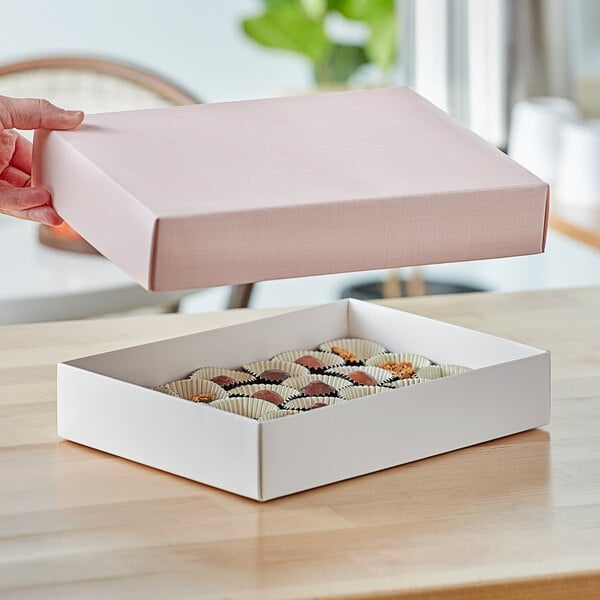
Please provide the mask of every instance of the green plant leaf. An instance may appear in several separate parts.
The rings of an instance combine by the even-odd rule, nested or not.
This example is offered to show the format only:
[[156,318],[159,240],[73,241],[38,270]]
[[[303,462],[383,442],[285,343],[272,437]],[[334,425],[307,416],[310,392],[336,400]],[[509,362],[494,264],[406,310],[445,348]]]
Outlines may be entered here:
[[370,31],[370,37],[365,47],[366,54],[369,60],[384,70],[388,69],[393,63],[396,51],[396,30],[394,0],[329,0],[329,9],[336,11],[346,18],[366,23]]
[[331,48],[331,43],[326,35],[322,19],[313,20],[296,0],[287,1],[273,2],[262,15],[252,18],[245,19],[242,23],[243,29],[247,35],[263,46],[278,48],[295,52],[305,55],[314,63],[322,61]]
[[311,18],[315,20],[319,20],[323,19],[327,9],[327,0],[299,0],[300,3],[305,13]]
[[393,19],[394,11],[394,0],[329,0],[329,6],[330,10],[336,10],[345,17],[349,19],[369,22],[382,13],[386,14]]
[[368,61],[364,48],[360,46],[333,44],[328,54],[325,59],[315,65],[315,77],[317,82],[321,84],[337,84],[347,82],[357,69]]
[[371,34],[370,38],[366,45],[366,53],[370,61],[376,64],[383,70],[389,69],[393,65],[396,53],[396,25],[392,14],[392,19],[387,14],[382,12],[371,20],[370,24]]

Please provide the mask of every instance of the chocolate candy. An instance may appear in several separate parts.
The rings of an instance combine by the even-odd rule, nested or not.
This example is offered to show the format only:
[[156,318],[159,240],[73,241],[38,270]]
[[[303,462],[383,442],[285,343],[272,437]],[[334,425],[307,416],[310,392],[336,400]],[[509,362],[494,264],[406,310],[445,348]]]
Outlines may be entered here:
[[332,346],[330,350],[332,353],[336,354],[346,361],[349,362],[360,362],[358,358],[354,354],[348,350],[344,348],[336,346]]
[[327,404],[325,403],[315,403],[306,410],[311,410],[327,406]]
[[277,393],[270,390],[259,390],[252,395],[252,397],[261,399],[276,405],[280,405],[283,401],[283,397]]
[[214,398],[214,394],[210,393],[203,393],[192,396],[189,400],[196,403],[207,403],[211,402]]
[[232,378],[226,375],[220,375],[211,379],[211,381],[222,387],[228,387],[236,384],[238,382]]
[[338,391],[333,387],[329,385],[322,381],[313,381],[302,387],[299,391],[305,396],[317,396],[336,395]]
[[415,373],[413,363],[406,361],[396,362],[398,361],[388,361],[379,365],[379,367],[392,373],[399,379],[404,379],[413,377]]
[[290,378],[290,373],[283,370],[273,369],[269,369],[260,373],[259,377],[264,380],[276,383],[280,383],[286,379]]
[[308,355],[304,355],[296,359],[294,362],[307,368],[311,370],[315,370],[324,369],[325,365],[322,361],[317,358],[313,356]]
[[358,371],[353,371],[347,374],[347,378],[351,379],[355,383],[359,385],[374,386],[378,385],[378,381],[370,375],[364,371],[356,370]]

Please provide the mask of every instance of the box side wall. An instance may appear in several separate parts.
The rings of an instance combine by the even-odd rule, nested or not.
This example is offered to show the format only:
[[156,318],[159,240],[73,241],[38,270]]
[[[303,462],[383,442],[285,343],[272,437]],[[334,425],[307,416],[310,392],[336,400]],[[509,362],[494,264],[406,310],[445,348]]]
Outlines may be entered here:
[[69,364],[117,379],[143,386],[153,387],[172,380],[187,377],[191,371],[202,366],[220,366],[228,368],[237,368],[246,363],[268,358],[279,352],[292,349],[312,349],[325,340],[343,336],[347,331],[348,301],[340,301],[321,306],[305,309],[226,327],[137,346],[71,361]]
[[373,338],[393,352],[411,352],[421,354],[440,364],[456,364],[474,368],[479,368],[540,354],[544,351],[521,343],[414,314],[355,300],[349,300],[349,335],[355,337]]
[[152,289],[159,291],[251,282],[283,278],[523,255],[542,252],[545,233],[546,185],[541,182],[533,185],[443,193],[420,196],[377,197],[326,203],[312,206],[292,206],[160,219],[157,231]]
[[155,232],[155,219],[148,209],[67,142],[58,131],[37,130],[35,136],[33,163],[33,184],[45,187],[52,193],[54,206],[59,214],[69,223],[73,223],[77,231],[81,235],[101,253],[121,268],[147,290],[150,285],[150,272]]
[[548,352],[535,356],[453,377],[446,378],[312,411],[295,417],[262,424],[262,498],[266,500],[398,465],[540,426],[548,423],[550,398],[549,377],[550,362]]
[[546,195],[546,207],[545,212],[544,231],[542,243],[542,251],[545,251],[549,222],[550,204],[550,188],[551,187],[547,186]]
[[255,499],[259,499],[259,461],[259,426],[255,421],[121,382],[60,363],[58,367],[57,395],[58,433],[63,438],[184,477]]

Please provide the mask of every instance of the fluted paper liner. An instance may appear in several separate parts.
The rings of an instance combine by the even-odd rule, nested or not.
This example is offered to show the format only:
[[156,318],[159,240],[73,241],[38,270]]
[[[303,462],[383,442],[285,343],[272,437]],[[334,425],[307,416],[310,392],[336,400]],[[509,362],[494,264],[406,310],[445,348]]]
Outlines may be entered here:
[[341,377],[326,374],[322,375],[314,374],[315,375],[310,375],[292,378],[285,381],[284,385],[294,389],[299,391],[306,385],[312,382],[320,381],[334,388],[337,392],[346,387],[353,385],[350,381]]
[[[332,347],[339,347],[352,353],[358,360],[358,362],[364,362],[372,357],[382,353],[387,352],[387,349],[374,341],[356,338],[344,338],[342,339],[331,340],[320,345],[319,350],[331,352]],[[355,361],[345,361],[349,364],[355,364]]]
[[276,405],[261,399],[243,396],[239,397],[232,397],[216,401],[210,404],[211,407],[254,419],[258,419],[271,411],[279,410]]
[[262,422],[277,419],[284,417],[291,416],[298,414],[299,412],[298,410],[280,409],[276,409],[266,413],[262,416],[257,419]]
[[378,366],[386,362],[411,362],[415,371],[423,367],[431,365],[431,360],[424,356],[411,353],[385,353],[373,357],[366,361],[366,365],[379,367]]
[[231,378],[236,381],[236,384],[248,384],[254,381],[255,377],[251,374],[244,371],[239,371],[217,367],[204,367],[197,369],[191,373],[190,378],[204,380],[210,380],[215,377],[223,375]]
[[336,367],[328,370],[327,374],[338,375],[348,379],[355,385],[360,385],[348,378],[348,374],[358,371],[365,372],[376,380],[378,385],[391,381],[394,377],[393,373],[375,366],[360,365],[358,366],[350,366]]
[[266,390],[274,392],[278,394],[283,398],[283,402],[299,396],[298,390],[284,385],[268,384],[252,384],[248,385],[240,386],[230,390],[229,397],[245,396],[250,397],[257,391]]
[[353,386],[340,390],[339,395],[347,400],[351,400],[362,397],[388,392],[392,389],[390,388],[379,386]]
[[305,356],[310,356],[319,359],[326,366],[322,369],[316,370],[308,369],[313,373],[328,369],[333,367],[345,365],[345,361],[337,355],[330,352],[322,351],[316,351],[312,350],[308,351],[300,350],[292,350],[290,351],[282,352],[273,357],[272,360],[281,360],[291,362],[293,362],[299,358]]
[[394,380],[385,384],[384,383],[385,387],[392,388],[396,389],[416,384],[425,382],[427,380],[416,377],[412,377],[409,378]]
[[311,374],[310,373],[309,369],[293,362],[274,360],[267,360],[246,364],[242,368],[258,378],[264,371],[272,369],[285,371],[290,374],[290,377],[294,377]]
[[327,405],[331,405],[346,402],[346,399],[330,396],[318,396],[304,397],[295,398],[285,403],[283,408],[289,409],[306,410],[318,403],[322,403]]
[[210,381],[198,379],[192,379],[191,378],[171,382],[155,388],[157,391],[161,391],[182,398],[189,400],[199,394],[204,394],[209,393],[213,394],[213,398],[210,402],[217,400],[227,398],[228,394],[225,390],[216,384]]
[[455,365],[432,365],[420,368],[416,374],[418,378],[428,380],[465,373],[471,371],[472,369],[463,366]]

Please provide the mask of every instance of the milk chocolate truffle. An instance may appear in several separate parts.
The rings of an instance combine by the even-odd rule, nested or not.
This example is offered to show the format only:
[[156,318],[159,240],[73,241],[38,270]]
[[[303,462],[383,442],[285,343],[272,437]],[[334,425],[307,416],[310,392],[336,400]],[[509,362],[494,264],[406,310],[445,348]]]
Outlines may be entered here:
[[230,387],[238,383],[234,379],[226,375],[219,375],[209,380],[224,388]]
[[324,369],[326,365],[322,361],[317,358],[313,356],[307,355],[303,355],[305,356],[298,357],[294,362],[307,368],[311,370],[315,370]]
[[359,385],[375,386],[378,385],[378,381],[370,375],[364,371],[357,370],[351,372],[346,375],[347,378],[351,380],[355,383]]
[[280,383],[291,376],[290,373],[283,370],[275,369],[268,369],[259,374],[259,378],[265,381],[276,383]]
[[305,396],[317,396],[336,395],[338,391],[333,387],[322,381],[313,381],[302,387],[299,391]]
[[320,402],[314,404],[305,410],[311,410],[327,406],[329,406],[325,403]]
[[273,404],[277,405],[281,404],[284,400],[282,396],[277,393],[270,390],[259,390],[252,394],[252,397],[264,400]]

